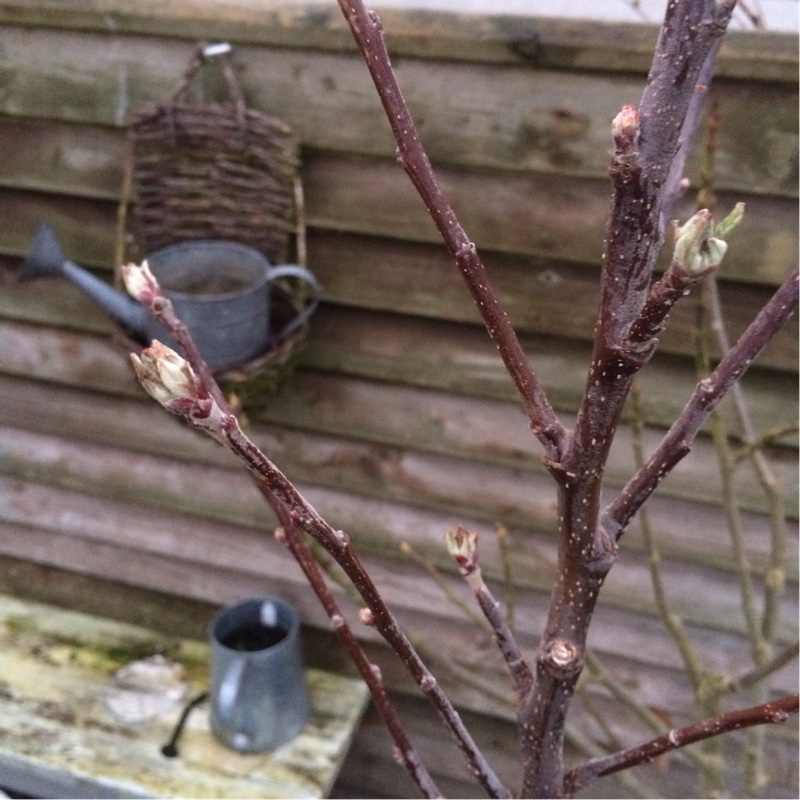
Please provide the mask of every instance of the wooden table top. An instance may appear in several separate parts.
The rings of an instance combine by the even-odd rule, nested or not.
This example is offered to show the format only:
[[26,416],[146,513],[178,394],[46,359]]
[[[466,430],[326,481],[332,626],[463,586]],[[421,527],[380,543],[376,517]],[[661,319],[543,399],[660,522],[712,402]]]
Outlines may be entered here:
[[[174,638],[140,627],[0,595],[0,786],[34,796],[63,797],[156,797],[277,798],[324,797],[329,793],[369,697],[362,681],[313,669],[305,670],[313,714],[302,734],[270,754],[241,755],[223,746],[210,734],[207,702],[192,712],[179,743],[179,757],[169,759],[160,752],[188,700],[208,688],[208,647],[203,641]],[[133,663],[143,663],[163,678],[153,686],[123,680],[119,670]]]

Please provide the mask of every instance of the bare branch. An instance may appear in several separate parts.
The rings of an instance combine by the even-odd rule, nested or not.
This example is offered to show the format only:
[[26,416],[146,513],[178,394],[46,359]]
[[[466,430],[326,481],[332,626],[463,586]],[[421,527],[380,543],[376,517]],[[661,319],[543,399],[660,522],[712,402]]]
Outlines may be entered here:
[[436,178],[394,74],[378,17],[364,7],[362,0],[338,0],[340,6],[372,77],[398,145],[398,157],[425,204],[448,250],[459,268],[481,316],[520,395],[529,418],[532,431],[542,443],[549,458],[557,461],[565,448],[566,431],[554,412],[544,391],[490,282],[485,268],[474,245],[467,237]]
[[733,678],[723,688],[724,693],[736,693],[750,688],[760,682],[766,677],[787,665],[797,658],[800,651],[800,643],[796,640],[760,666],[737,678]]
[[399,760],[420,788],[425,798],[443,797],[410,741],[387,692],[379,667],[370,661],[352,631],[334,598],[313,556],[303,540],[302,535],[293,525],[289,524],[276,533],[276,538],[283,540],[301,568],[328,615],[333,629],[345,647],[368,687],[376,707],[384,722],[394,743]]
[[488,631],[486,620],[456,594],[441,573],[433,563],[415,550],[409,542],[401,540],[400,547],[401,552],[410,558],[428,574],[450,603],[459,609],[473,624]]
[[484,582],[478,561],[477,544],[477,534],[471,533],[459,525],[455,531],[447,533],[447,547],[457,564],[460,572],[473,593],[494,634],[495,639],[511,675],[514,688],[521,703],[532,687],[532,672],[517,643],[516,639],[501,610],[500,606]]
[[798,274],[796,269],[783,283],[732,348],[708,377],[699,383],[689,401],[646,464],[637,471],[618,496],[605,510],[601,523],[603,529],[616,540],[620,538],[628,522],[652,493],[661,481],[690,450],[692,442],[711,412],[731,387],[741,376],[774,334],[797,309],[798,297]]
[[167,329],[199,368],[196,373],[191,364],[157,341],[138,356],[132,354],[131,358],[139,380],[152,397],[169,410],[184,417],[190,424],[209,434],[236,455],[248,469],[260,491],[288,527],[296,527],[312,536],[342,568],[366,604],[370,622],[388,642],[439,714],[465,758],[472,773],[492,797],[509,798],[509,793],[476,745],[450,701],[405,635],[351,544],[350,536],[327,523],[284,474],[243,432],[235,415],[231,413],[211,373],[193,342],[187,328],[176,316],[171,304],[146,266],[127,265],[123,270],[123,277],[130,293],[146,306]]
[[524,764],[523,794],[527,796],[552,796],[562,792],[563,766],[563,733],[568,706],[583,666],[586,638],[599,591],[616,557],[616,540],[606,527],[598,524],[603,478],[609,451],[633,377],[649,358],[654,348],[629,341],[629,331],[642,311],[664,235],[660,222],[664,199],[663,193],[702,67],[712,59],[716,41],[724,33],[732,8],[731,4],[700,0],[683,3],[669,2],[639,110],[626,105],[612,123],[614,147],[610,169],[613,190],[602,270],[600,300],[591,362],[574,432],[563,460],[549,467],[560,483],[558,509],[559,565],[537,658],[534,688],[527,701],[520,733]]
[[[745,445],[741,452],[731,455],[733,469],[739,465],[745,456],[751,457],[759,481],[768,499],[771,539],[768,579],[765,583],[765,599],[763,607],[760,633],[768,643],[774,638],[779,614],[779,602],[786,583],[785,568],[788,538],[787,524],[785,514],[785,500],[782,482],[770,465],[761,449],[769,440],[770,435],[780,434],[780,429],[760,437],[756,435],[742,387],[737,383],[731,387],[731,398]],[[731,347],[727,334],[717,284],[713,278],[709,283],[707,292],[712,320],[711,327],[716,336],[719,350],[724,355],[730,351]],[[788,429],[797,429],[795,423]]]
[[564,785],[567,797],[597,779],[634,766],[646,763],[662,754],[723,733],[759,725],[782,723],[798,711],[798,695],[794,694],[773,702],[741,710],[721,714],[713,718],[680,729],[676,729],[647,743],[604,757],[594,759],[570,771],[565,776]]
[[399,656],[417,683],[439,713],[467,761],[473,774],[493,797],[510,797],[508,791],[499,780],[480,751],[449,700],[400,627],[365,567],[351,545],[350,537],[342,531],[333,529],[300,494],[286,477],[244,434],[233,416],[226,416],[216,431],[217,435],[243,462],[255,476],[257,481],[265,483],[290,509],[291,522],[315,538],[341,566],[359,592],[369,611],[369,623],[376,628]]

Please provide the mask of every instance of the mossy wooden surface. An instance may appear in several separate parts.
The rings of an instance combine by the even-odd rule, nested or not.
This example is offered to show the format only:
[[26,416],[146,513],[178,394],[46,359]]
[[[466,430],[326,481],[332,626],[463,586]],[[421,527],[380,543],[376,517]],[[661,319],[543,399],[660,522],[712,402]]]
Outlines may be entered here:
[[0,776],[5,787],[46,796],[127,797],[326,797],[344,758],[367,699],[366,687],[361,681],[309,668],[306,673],[313,714],[302,734],[272,753],[249,756],[237,754],[216,742],[209,730],[206,705],[194,712],[180,741],[180,757],[168,760],[160,751],[177,719],[178,709],[143,723],[122,723],[104,703],[111,689],[113,673],[128,663],[159,652],[185,668],[191,694],[208,688],[208,647],[202,641],[168,638],[156,631],[0,595],[0,762]]

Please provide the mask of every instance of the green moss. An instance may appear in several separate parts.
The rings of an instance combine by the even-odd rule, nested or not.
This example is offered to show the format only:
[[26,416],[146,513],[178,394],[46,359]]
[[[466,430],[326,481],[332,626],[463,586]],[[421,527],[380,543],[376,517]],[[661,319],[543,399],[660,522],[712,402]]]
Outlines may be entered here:
[[26,615],[8,615],[4,624],[9,633],[18,637],[35,637],[37,649],[65,647],[70,650],[69,660],[110,674],[128,663],[159,654],[183,665],[190,682],[202,683],[208,681],[208,656],[200,642],[196,648],[179,640],[150,639],[131,636],[122,636],[109,640],[100,638],[86,639],[65,633],[39,630],[34,619]]

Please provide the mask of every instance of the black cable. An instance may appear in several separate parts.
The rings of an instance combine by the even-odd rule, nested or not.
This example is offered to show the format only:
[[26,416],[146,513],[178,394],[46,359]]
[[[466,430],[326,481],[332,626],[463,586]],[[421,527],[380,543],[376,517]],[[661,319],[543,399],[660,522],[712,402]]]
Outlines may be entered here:
[[161,753],[168,758],[176,758],[179,754],[177,744],[190,713],[199,705],[209,698],[209,692],[205,691],[188,702],[183,711],[177,723],[169,740],[161,749]]

